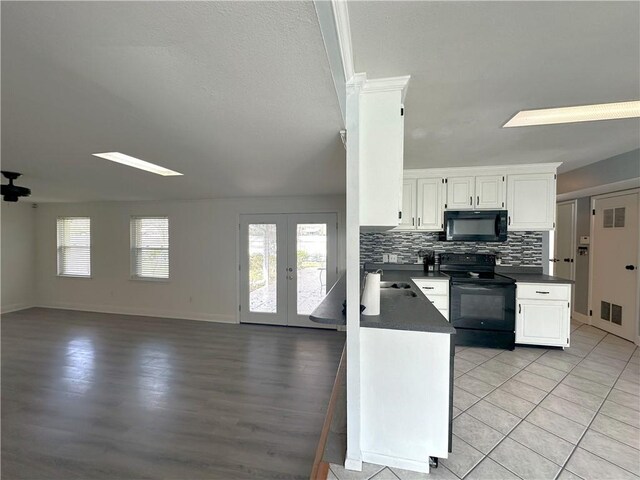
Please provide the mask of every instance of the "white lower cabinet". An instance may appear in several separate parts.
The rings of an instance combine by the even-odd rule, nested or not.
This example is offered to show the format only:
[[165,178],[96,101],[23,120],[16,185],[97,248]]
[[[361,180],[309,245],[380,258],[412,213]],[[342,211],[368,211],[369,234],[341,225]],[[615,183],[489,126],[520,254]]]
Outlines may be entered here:
[[432,279],[422,278],[413,278],[413,280],[420,290],[447,320],[449,320],[449,278],[436,278]]
[[524,283],[518,282],[516,290],[516,343],[523,344],[566,347],[570,344],[571,284],[566,284]]

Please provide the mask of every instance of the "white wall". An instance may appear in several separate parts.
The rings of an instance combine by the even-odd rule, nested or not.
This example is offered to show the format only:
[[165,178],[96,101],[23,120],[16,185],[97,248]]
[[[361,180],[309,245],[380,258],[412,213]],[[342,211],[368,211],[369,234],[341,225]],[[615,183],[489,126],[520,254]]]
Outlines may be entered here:
[[32,204],[23,202],[15,203],[4,202],[0,200],[1,204],[0,208],[1,226],[0,234],[1,276],[1,294],[0,311],[3,313],[28,307],[33,305],[35,301],[35,226],[36,210],[32,208]]
[[[255,198],[190,201],[79,203],[71,204],[41,204],[37,211],[37,270],[38,304],[44,306],[108,312],[232,322],[237,321],[238,303],[237,287],[238,267],[238,227],[239,215],[245,213],[284,213],[337,212],[339,220],[339,239],[338,266],[344,271],[344,238],[345,196],[310,197]],[[129,225],[131,215],[168,215],[170,227],[170,282],[130,280]],[[87,279],[56,277],[56,220],[57,216],[91,216],[92,242],[92,278]]]

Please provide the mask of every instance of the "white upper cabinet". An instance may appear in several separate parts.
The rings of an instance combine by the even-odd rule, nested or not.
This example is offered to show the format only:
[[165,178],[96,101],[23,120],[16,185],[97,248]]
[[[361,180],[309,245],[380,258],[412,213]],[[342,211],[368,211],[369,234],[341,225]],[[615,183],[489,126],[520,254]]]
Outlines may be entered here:
[[417,230],[426,231],[439,231],[443,229],[443,178],[439,177],[434,177],[430,178],[419,178],[417,181],[417,212],[418,220],[416,226]]
[[475,177],[471,176],[453,176],[447,178],[446,182],[447,190],[447,195],[446,208],[449,210],[469,210],[474,208],[474,203]]
[[476,209],[504,209],[505,205],[505,175],[483,175],[475,177],[475,200],[474,204]]
[[393,79],[367,82],[358,99],[358,135],[348,140],[358,142],[359,169],[359,218],[361,227],[376,229],[390,229],[398,226],[400,221],[400,210],[402,206],[404,121],[402,101],[403,89],[406,85],[408,78],[397,77],[401,80]]
[[555,228],[556,180],[556,170],[560,163],[494,166],[460,168],[441,168],[405,170],[402,197],[402,218],[398,230],[443,231],[445,210],[508,210],[509,231],[532,231],[551,230]]
[[402,191],[401,214],[400,222],[396,229],[400,230],[415,229],[417,221],[416,214],[416,179],[405,179],[403,182]]
[[519,173],[507,175],[507,197],[508,219],[508,230],[515,231],[551,230],[555,228],[555,214],[556,182],[554,173]]

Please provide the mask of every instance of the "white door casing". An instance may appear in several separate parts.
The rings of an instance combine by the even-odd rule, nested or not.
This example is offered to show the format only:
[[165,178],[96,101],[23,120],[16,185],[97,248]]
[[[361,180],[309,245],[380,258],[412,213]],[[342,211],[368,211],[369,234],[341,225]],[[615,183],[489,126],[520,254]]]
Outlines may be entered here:
[[597,327],[631,341],[637,341],[639,317],[638,311],[639,293],[638,267],[640,262],[639,208],[639,191],[632,191],[600,196],[592,198],[591,243],[589,297],[589,306],[592,324]]
[[554,275],[563,278],[571,280],[575,280],[576,231],[575,219],[576,201],[557,203],[555,247],[554,258],[555,268]]

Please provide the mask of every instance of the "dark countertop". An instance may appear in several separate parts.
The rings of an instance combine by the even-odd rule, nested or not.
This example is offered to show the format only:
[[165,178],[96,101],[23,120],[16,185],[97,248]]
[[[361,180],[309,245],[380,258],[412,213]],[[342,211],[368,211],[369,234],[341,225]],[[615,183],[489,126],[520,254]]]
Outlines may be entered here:
[[342,313],[343,307],[343,303],[346,298],[346,274],[343,274],[328,292],[322,301],[311,314],[309,319],[317,323],[333,325],[346,325],[346,316]]
[[[451,334],[455,334],[455,329],[422,293],[410,278],[448,278],[437,271],[434,275],[426,274],[419,265],[420,270],[405,269],[384,271],[382,281],[400,281],[411,284],[411,289],[395,289],[389,288],[381,289],[381,298],[380,315],[374,316],[361,315],[360,326],[367,328],[375,328]],[[346,276],[342,276],[331,289],[325,298],[310,316],[311,320],[318,323],[344,325],[347,319],[342,313],[342,305],[346,297]]]
[[513,279],[517,282],[536,283],[572,284],[576,283],[571,280],[559,277],[551,276],[543,274],[525,273],[500,273]]
[[575,284],[575,282],[571,280],[559,277],[551,276],[542,273],[542,267],[525,267],[495,266],[496,273],[513,278],[516,282],[537,283]]

